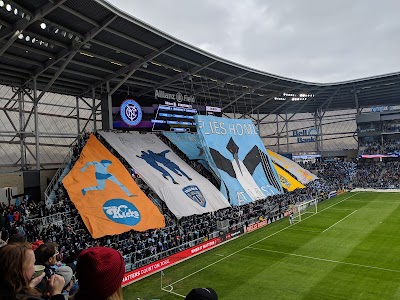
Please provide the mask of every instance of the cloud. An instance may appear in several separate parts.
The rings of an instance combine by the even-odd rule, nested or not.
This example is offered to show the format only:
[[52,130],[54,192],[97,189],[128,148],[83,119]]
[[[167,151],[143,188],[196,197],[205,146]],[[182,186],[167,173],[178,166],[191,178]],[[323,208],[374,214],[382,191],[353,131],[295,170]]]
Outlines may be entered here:
[[304,0],[300,1],[292,0],[281,1],[245,0],[238,1],[220,0],[213,1],[175,0],[165,1],[155,0],[139,1],[109,0],[112,4],[151,25],[181,40],[226,59],[270,73],[302,80],[318,82],[335,82],[393,72],[400,71],[400,41],[398,37],[400,30],[400,19],[398,15],[400,8],[400,1],[393,0],[373,1],[354,0],[349,2],[345,0],[330,0],[324,1]]

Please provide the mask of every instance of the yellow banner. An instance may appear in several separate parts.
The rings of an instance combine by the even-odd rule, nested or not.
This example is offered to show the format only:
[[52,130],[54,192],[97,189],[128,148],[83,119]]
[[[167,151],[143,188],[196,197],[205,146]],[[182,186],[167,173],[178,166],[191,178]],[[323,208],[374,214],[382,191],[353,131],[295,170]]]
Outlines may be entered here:
[[306,187],[294,178],[287,172],[274,163],[274,166],[278,174],[278,176],[283,187],[289,192],[294,190],[298,188],[304,188]]
[[314,180],[318,179],[318,177],[312,173],[302,167],[293,161],[281,155],[270,150],[266,150],[270,156],[272,161],[291,174],[300,182],[303,184],[306,184]]
[[163,216],[150,199],[142,192],[121,162],[108,151],[102,143],[98,141],[94,135],[91,135],[78,160],[72,169],[63,180],[63,183],[68,192],[70,198],[78,210],[88,230],[94,238],[99,238],[106,235],[113,235],[122,233],[130,230],[143,231],[149,229],[165,227],[165,221]]

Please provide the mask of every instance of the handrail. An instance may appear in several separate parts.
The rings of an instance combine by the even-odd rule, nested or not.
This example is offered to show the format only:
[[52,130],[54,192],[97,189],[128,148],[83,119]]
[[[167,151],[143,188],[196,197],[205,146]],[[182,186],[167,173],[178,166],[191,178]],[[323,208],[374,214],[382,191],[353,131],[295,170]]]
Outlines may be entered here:
[[[55,189],[55,187],[65,168],[71,161],[72,156],[73,152],[73,147],[70,147],[68,153],[61,166],[57,171],[50,182],[46,189],[44,193],[45,201],[46,206],[50,206],[50,196],[51,192]],[[82,137],[82,134],[78,134],[76,138],[73,142],[72,145],[73,145],[79,142],[78,138]]]
[[52,224],[63,221],[63,216],[69,217],[67,216],[70,215],[70,212],[61,212],[59,213],[58,213],[50,215],[44,217],[28,219],[27,218],[26,222],[34,222],[39,221],[42,226],[44,226]]

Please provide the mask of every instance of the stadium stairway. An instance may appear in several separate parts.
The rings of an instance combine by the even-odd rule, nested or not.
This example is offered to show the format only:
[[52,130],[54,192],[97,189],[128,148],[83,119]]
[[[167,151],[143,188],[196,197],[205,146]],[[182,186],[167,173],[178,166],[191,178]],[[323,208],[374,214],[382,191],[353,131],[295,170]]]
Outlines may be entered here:
[[378,182],[381,182],[381,180],[386,171],[386,167],[384,167],[381,172],[378,179]]
[[54,202],[56,199],[56,192],[55,192],[59,187],[59,186],[63,179],[69,172],[71,169],[71,163],[69,162],[65,167],[59,178],[56,183],[53,189],[50,194],[48,199],[48,203],[45,204],[49,206],[51,206]]

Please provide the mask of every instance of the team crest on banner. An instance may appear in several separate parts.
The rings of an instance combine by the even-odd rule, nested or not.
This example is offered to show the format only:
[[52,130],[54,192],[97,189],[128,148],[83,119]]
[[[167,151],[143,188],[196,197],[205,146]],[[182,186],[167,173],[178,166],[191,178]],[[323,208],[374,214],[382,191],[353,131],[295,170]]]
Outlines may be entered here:
[[201,206],[204,207],[206,206],[206,200],[202,193],[198,187],[194,185],[190,185],[182,189],[183,192],[192,200]]
[[120,112],[122,120],[128,125],[133,126],[135,126],[139,124],[142,119],[142,111],[140,106],[136,101],[128,99],[123,102],[120,108]]
[[101,132],[101,136],[121,155],[147,185],[156,193],[160,200],[164,201],[167,206],[170,210],[178,219],[182,217],[211,212],[230,206],[223,194],[211,183],[204,177],[193,169],[156,136],[152,134],[140,134],[136,132],[125,133]]

